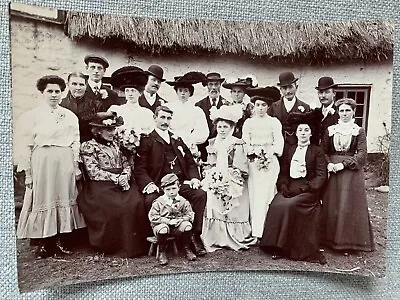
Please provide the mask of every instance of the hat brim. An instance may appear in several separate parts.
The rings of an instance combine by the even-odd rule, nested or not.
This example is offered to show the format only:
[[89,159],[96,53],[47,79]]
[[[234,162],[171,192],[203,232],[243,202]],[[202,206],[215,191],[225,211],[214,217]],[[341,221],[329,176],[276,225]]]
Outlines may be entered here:
[[151,75],[155,77],[161,81],[162,82],[166,81],[166,79],[162,78],[161,78],[157,75],[152,72],[147,70],[147,71],[144,72],[148,75]]
[[148,75],[143,71],[127,71],[123,72],[120,72],[117,74],[111,77],[111,83],[113,87],[117,88],[122,89],[128,86],[135,86],[142,87],[144,88],[147,83],[148,79]]
[[324,87],[315,87],[315,89],[319,91],[326,90],[330,88],[334,88],[337,87],[338,84],[334,84]]
[[254,104],[255,104],[256,101],[259,100],[264,102],[267,103],[268,106],[272,105],[274,103],[274,99],[273,99],[269,97],[261,96],[259,96],[255,95],[257,96],[253,96],[250,98],[250,102]]
[[103,58],[95,56],[86,56],[84,59],[85,64],[88,64],[89,62],[93,62],[102,64],[104,68],[108,68],[109,67],[109,63]]
[[208,83],[210,82],[214,82],[216,81],[222,83],[225,81],[225,78],[221,78],[219,79],[208,79],[202,82],[202,84],[204,87],[207,86]]
[[249,87],[251,87],[251,85],[250,84],[242,83],[225,83],[221,86],[227,89],[232,89],[234,87],[239,87],[245,89]]
[[295,79],[290,82],[281,83],[279,82],[278,81],[277,86],[284,87],[292,84],[298,81],[300,79],[298,78],[293,78]]

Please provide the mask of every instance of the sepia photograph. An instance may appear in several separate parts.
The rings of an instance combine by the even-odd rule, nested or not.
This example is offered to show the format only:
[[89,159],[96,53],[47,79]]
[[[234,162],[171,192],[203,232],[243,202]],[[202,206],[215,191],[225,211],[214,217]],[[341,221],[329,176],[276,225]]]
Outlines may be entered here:
[[84,13],[11,2],[10,13],[14,187],[18,278],[20,291],[24,292],[64,285],[135,276],[216,271],[306,271],[377,277],[385,277],[391,124],[394,23],[387,20],[363,20],[310,23],[294,22],[281,23],[232,21],[209,19],[160,19],[123,15]]

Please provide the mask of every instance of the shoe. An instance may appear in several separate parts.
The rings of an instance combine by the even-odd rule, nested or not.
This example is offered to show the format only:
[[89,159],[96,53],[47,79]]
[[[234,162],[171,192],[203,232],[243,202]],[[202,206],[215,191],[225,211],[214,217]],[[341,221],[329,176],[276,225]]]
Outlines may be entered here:
[[161,265],[167,265],[168,263],[168,259],[165,251],[162,251],[160,250],[158,258],[158,263]]
[[70,248],[64,247],[58,244],[57,247],[57,249],[56,254],[63,255],[72,255],[73,253],[74,252],[69,249]]
[[198,256],[203,256],[207,254],[207,253],[201,240],[200,236],[197,237],[194,233],[191,237],[191,241],[195,255]]
[[318,263],[322,265],[328,264],[327,263],[327,261],[325,257],[322,253],[318,252],[317,254],[311,256],[306,260],[309,262],[314,263]]
[[197,257],[196,256],[189,248],[190,247],[185,247],[184,246],[183,251],[186,257],[189,261],[195,261]]
[[35,253],[36,259],[44,259],[50,257],[54,255],[54,252],[49,249],[43,245],[36,247]]

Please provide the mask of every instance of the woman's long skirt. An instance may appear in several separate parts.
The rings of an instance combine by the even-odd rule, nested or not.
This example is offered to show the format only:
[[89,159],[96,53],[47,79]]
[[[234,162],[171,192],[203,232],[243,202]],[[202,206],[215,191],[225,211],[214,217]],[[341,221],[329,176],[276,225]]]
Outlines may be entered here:
[[263,233],[265,220],[268,210],[269,205],[273,199],[276,193],[276,184],[280,169],[278,160],[276,156],[273,156],[272,162],[267,170],[259,170],[255,162],[251,162],[249,166],[249,176],[248,180],[250,203],[250,221],[252,229],[252,233],[253,237],[261,238]]
[[[365,179],[363,169],[357,170],[345,169],[337,173],[331,173],[323,197],[321,220],[321,228],[320,235],[321,243],[333,249],[340,250],[373,251],[374,247],[373,234],[368,209],[365,186]],[[333,155],[331,159],[333,163],[341,162],[346,156]]]
[[[18,238],[45,238],[54,236],[60,233],[68,233],[76,229],[85,227],[85,222],[83,217],[79,211],[77,203],[77,191],[73,158],[73,153],[71,147],[62,147],[50,146],[48,147],[39,147],[35,148],[32,154],[31,161],[33,185],[31,194],[26,196],[19,220],[17,230],[17,234]],[[27,193],[31,190],[27,188]]]
[[[319,252],[317,228],[320,208],[319,193],[303,193],[293,197],[286,198],[279,192],[274,198],[270,205],[265,224],[265,229],[259,246],[266,251],[270,249],[279,249],[288,258],[295,260],[305,260],[316,257]],[[304,184],[304,178],[290,181],[289,190],[292,190]]]
[[148,250],[148,245],[146,241],[146,237],[149,224],[145,210],[143,196],[139,193],[137,185],[132,182],[129,191],[122,191],[121,187],[116,185],[112,182],[104,181],[94,181],[88,180],[78,198],[79,207],[85,219],[87,225],[90,245],[95,248],[106,253],[119,253],[125,257],[135,257],[145,254]]

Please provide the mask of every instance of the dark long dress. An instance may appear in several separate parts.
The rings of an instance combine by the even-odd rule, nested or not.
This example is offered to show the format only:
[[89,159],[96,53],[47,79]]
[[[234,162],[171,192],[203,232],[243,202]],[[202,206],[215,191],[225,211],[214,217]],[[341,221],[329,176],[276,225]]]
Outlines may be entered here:
[[[320,191],[324,184],[327,176],[325,158],[322,148],[311,144],[307,147],[305,160],[306,164],[306,177],[302,178],[294,179],[290,177],[290,166],[292,158],[298,145],[294,145],[286,149],[282,157],[282,164],[281,171],[277,183],[279,192],[276,195],[270,205],[266,219],[264,232],[261,240],[260,247],[267,252],[270,250],[278,250],[286,257],[295,260],[313,260],[317,258],[319,253],[317,228],[318,224],[320,205]],[[282,193],[285,188],[292,194],[291,197],[285,197]]]
[[341,134],[338,129],[338,125],[330,126],[326,132],[323,139],[322,144],[326,154],[327,161],[334,163],[343,162],[345,169],[336,173],[331,173],[324,193],[321,220],[321,243],[334,249],[339,250],[373,251],[374,247],[373,234],[368,209],[365,186],[365,179],[363,170],[363,166],[366,162],[367,153],[366,144],[366,137],[364,129],[354,124],[352,131],[347,134],[350,135],[349,142],[343,151],[336,151],[339,147],[338,142],[334,143],[334,136]]
[[126,159],[116,145],[112,143],[109,145],[97,142],[93,139],[82,144],[81,149],[81,154],[84,162],[86,174],[88,178],[84,187],[78,198],[78,204],[87,224],[89,239],[91,246],[101,251],[108,253],[120,252],[122,256],[129,257],[133,257],[141,255],[147,252],[148,248],[146,240],[147,229],[149,225],[144,205],[144,201],[133,178],[130,182],[130,190],[124,191],[117,183],[117,176],[123,172],[129,174],[131,173],[131,168]]

